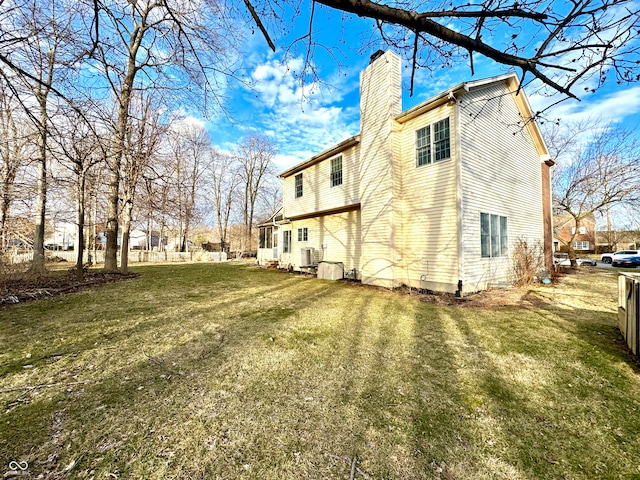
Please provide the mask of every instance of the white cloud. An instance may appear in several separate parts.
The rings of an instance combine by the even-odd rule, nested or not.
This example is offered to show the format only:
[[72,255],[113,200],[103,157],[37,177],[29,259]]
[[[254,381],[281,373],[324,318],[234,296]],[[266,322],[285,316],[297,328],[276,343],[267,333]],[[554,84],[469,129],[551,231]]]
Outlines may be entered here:
[[254,117],[251,123],[243,125],[244,131],[260,131],[271,138],[278,147],[279,154],[276,161],[277,166],[285,169],[301,161],[358,132],[359,128],[359,112],[357,96],[354,105],[344,104],[346,94],[354,90],[354,84],[350,76],[329,71],[326,85],[315,81],[301,82],[300,77],[304,64],[301,58],[294,58],[285,63],[272,59],[255,66],[251,74],[253,85],[251,91],[254,95],[251,101],[255,109]]
[[[617,122],[621,122],[626,118],[640,113],[640,86],[633,87],[609,93],[588,94],[581,102],[574,100],[568,100],[550,108],[547,116],[569,122],[578,122],[583,120],[600,118]],[[533,95],[529,97],[533,109],[540,112],[560,99],[559,94],[550,97],[539,95]]]

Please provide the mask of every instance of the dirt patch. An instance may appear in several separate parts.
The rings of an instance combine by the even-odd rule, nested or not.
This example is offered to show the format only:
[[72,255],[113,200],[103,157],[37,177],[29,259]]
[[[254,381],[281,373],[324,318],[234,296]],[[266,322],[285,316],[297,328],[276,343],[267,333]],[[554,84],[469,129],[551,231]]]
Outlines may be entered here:
[[[445,306],[455,306],[471,308],[482,308],[493,309],[501,307],[539,308],[545,301],[533,293],[529,287],[519,287],[497,288],[487,290],[459,297],[453,294],[411,289],[405,286],[401,286],[392,290],[396,294],[411,296],[427,303]],[[375,289],[384,289],[384,287],[375,286],[363,284],[359,282],[350,280],[341,280],[355,287]]]
[[4,307],[29,301],[84,290],[136,277],[140,274],[129,273],[125,275],[118,273],[96,272],[87,272],[82,281],[78,281],[74,273],[59,274],[31,275],[23,274],[4,280],[0,285],[0,305]]
[[421,292],[403,287],[397,290],[405,294],[416,296],[422,301],[438,305],[449,306],[456,306],[472,308],[483,308],[492,309],[500,307],[505,307],[516,306],[526,308],[532,308],[539,304],[542,300],[531,293],[530,289],[523,287],[496,288],[459,297],[453,294],[426,292]]

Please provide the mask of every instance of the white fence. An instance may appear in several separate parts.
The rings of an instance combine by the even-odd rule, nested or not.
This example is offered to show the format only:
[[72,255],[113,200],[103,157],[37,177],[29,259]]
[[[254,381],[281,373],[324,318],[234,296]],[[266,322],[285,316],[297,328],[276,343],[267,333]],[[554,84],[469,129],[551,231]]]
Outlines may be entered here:
[[621,273],[618,278],[618,309],[619,327],[626,341],[628,346],[634,355],[637,355],[640,350],[640,339],[638,335],[640,328],[640,274]]
[[[162,252],[152,251],[141,251],[135,250],[129,252],[128,259],[128,263],[151,263],[174,262],[219,262],[228,260],[226,252],[206,252],[202,251],[190,252],[174,252],[166,251]],[[55,261],[56,259],[66,261],[75,264],[78,254],[74,251],[46,251],[45,255],[47,259]],[[32,252],[27,253],[13,254],[8,254],[5,258],[9,259],[9,262],[14,264],[30,262],[34,256]],[[91,256],[91,263],[96,264],[104,263],[104,251],[92,252],[84,252],[83,261],[86,264],[89,260],[89,256]]]

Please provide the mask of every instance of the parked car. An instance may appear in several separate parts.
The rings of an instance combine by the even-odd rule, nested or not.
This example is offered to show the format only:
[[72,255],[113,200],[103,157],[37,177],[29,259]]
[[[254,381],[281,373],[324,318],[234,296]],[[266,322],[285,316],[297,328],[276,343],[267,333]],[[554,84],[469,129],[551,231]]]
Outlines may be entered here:
[[557,265],[562,265],[563,263],[564,262],[569,260],[568,254],[567,253],[559,252],[555,252],[553,255],[553,263]]
[[597,261],[590,258],[577,258],[576,260],[579,266],[580,265],[597,266]]
[[601,255],[601,262],[610,264],[617,259],[619,259],[634,256],[640,256],[640,251],[636,250],[621,250],[623,251],[618,251],[614,253],[606,253]]
[[636,268],[636,267],[640,266],[640,256],[630,256],[613,260],[612,265],[614,267]]
[[[567,253],[554,253],[554,264],[562,266],[571,266],[571,262]],[[586,265],[593,266],[597,266],[597,261],[589,258],[577,258],[576,262],[578,266]]]

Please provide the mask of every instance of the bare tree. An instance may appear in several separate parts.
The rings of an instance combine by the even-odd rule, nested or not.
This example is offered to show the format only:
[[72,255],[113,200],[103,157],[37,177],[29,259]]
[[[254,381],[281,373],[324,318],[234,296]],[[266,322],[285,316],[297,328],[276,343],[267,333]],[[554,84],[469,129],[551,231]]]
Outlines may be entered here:
[[139,98],[133,108],[135,114],[131,118],[125,139],[126,147],[124,157],[123,194],[122,218],[121,261],[121,273],[128,274],[128,258],[130,233],[133,219],[133,212],[137,187],[159,147],[162,136],[166,130],[160,119],[160,115],[149,97]]
[[222,250],[227,244],[227,234],[233,206],[237,197],[237,192],[241,179],[239,169],[240,166],[234,156],[230,154],[220,152],[216,150],[211,150],[211,165],[210,170],[212,195],[216,217],[216,221]]
[[[0,44],[0,64],[5,67],[0,72],[20,102],[27,116],[35,125],[37,132],[38,193],[37,197],[32,272],[39,273],[44,270],[44,243],[47,196],[47,173],[51,103],[50,98],[52,92],[60,93],[53,84],[61,74],[66,62],[73,53],[73,22],[76,12],[72,5],[61,2],[39,2],[35,0],[23,1],[18,8],[8,7],[0,12],[0,17],[4,22],[5,31],[10,32]],[[25,36],[19,36],[18,32],[26,32]]]
[[241,176],[244,193],[242,201],[243,220],[245,229],[244,249],[252,249],[252,233],[255,209],[259,198],[264,188],[267,175],[272,171],[275,152],[274,146],[267,137],[259,135],[250,135],[243,140],[238,147],[237,154],[240,167]]
[[[106,147],[95,133],[96,129],[89,125],[72,110],[66,113],[66,117],[69,121],[64,125],[59,125],[56,130],[52,130],[52,143],[56,143],[52,151],[58,158],[63,165],[70,170],[73,176],[75,188],[74,195],[76,203],[75,221],[76,225],[76,260],[75,271],[76,277],[80,282],[84,277],[85,226],[87,203],[86,198],[88,177],[92,168],[106,160]],[[56,155],[56,150],[59,150],[60,154]]]
[[612,123],[594,122],[587,122],[561,131],[552,132],[549,138],[550,151],[559,163],[554,170],[553,193],[555,207],[562,210],[571,216],[575,224],[572,236],[566,243],[572,265],[576,267],[576,256],[574,248],[574,241],[579,232],[581,223],[586,217],[627,202],[637,202],[640,197],[640,172],[639,143],[634,131]]
[[210,159],[211,140],[208,134],[201,126],[182,122],[175,122],[170,137],[169,147],[171,151],[172,160],[174,168],[176,195],[176,200],[179,216],[179,236],[180,242],[179,251],[184,252],[188,251],[188,239],[192,223],[194,219],[197,194],[200,190],[205,174],[209,169],[208,163]]
[[[96,33],[94,39],[94,56],[98,58],[118,107],[117,117],[110,166],[110,187],[109,191],[105,271],[117,271],[116,257],[118,230],[118,212],[121,166],[125,148],[125,139],[130,119],[130,109],[135,89],[169,89],[176,95],[191,95],[197,90],[213,94],[213,100],[218,101],[216,82],[224,81],[220,77],[231,72],[230,60],[240,43],[235,41],[236,31],[227,24],[228,16],[220,15],[221,10],[216,2],[195,2],[143,0],[135,2],[119,2],[103,0],[94,2],[97,7],[91,30]],[[136,80],[143,75],[145,80],[136,88]]]
[[24,120],[24,116],[20,115],[16,101],[4,82],[0,80],[0,195],[1,199],[0,210],[0,249],[5,250],[8,245],[8,224],[11,206],[14,201],[16,178],[20,169],[27,164],[29,138],[33,132]]
[[[577,98],[583,91],[585,81],[594,80],[586,87],[590,90],[599,88],[608,80],[620,83],[638,82],[640,78],[640,45],[636,40],[640,22],[640,14],[635,0],[608,0],[565,2],[546,0],[487,0],[476,2],[461,0],[434,2],[405,1],[379,2],[368,0],[319,0],[312,3],[308,33],[299,40],[307,57],[306,73],[313,72],[312,56],[317,46],[326,47],[315,43],[312,23],[315,9],[318,4],[374,20],[376,27],[369,42],[379,48],[390,47],[403,54],[413,64],[413,70],[424,68],[436,73],[440,67],[446,67],[465,62],[474,72],[474,55],[479,55],[511,68],[520,70],[523,78],[536,79],[568,98]],[[272,0],[263,0],[256,5],[260,17],[272,21],[268,26],[285,34],[287,24],[281,4]],[[279,28],[278,20],[285,26]]]

